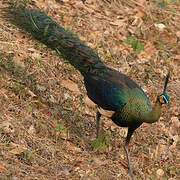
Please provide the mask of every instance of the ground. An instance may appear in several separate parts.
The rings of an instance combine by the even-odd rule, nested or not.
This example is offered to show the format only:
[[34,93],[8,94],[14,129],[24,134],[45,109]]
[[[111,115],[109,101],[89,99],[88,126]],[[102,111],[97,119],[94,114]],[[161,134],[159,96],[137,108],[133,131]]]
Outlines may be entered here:
[[[94,149],[92,143],[96,136],[95,119],[96,108],[93,103],[88,100],[83,83],[83,79],[80,73],[66,61],[61,58],[53,51],[36,40],[28,33],[13,24],[4,17],[3,11],[0,11],[0,130],[0,179],[83,179],[103,180],[130,179],[127,167],[125,153],[123,149],[124,141],[127,132],[126,128],[117,127],[109,118],[103,115],[101,128],[108,143],[98,149]],[[108,66],[124,73],[129,76],[139,84],[147,94],[151,102],[155,101],[157,94],[162,93],[166,74],[171,71],[170,81],[167,88],[167,92],[170,97],[170,107],[164,106],[160,120],[152,124],[144,124],[136,130],[130,144],[130,155],[135,179],[166,180],[180,180],[180,69],[180,0],[156,1],[133,0],[127,1],[121,0],[107,1],[87,0],[83,2],[79,0],[33,0],[30,5],[44,10],[57,22],[67,29],[75,33],[100,55],[102,60]],[[0,7],[6,7],[8,0],[0,0]]]

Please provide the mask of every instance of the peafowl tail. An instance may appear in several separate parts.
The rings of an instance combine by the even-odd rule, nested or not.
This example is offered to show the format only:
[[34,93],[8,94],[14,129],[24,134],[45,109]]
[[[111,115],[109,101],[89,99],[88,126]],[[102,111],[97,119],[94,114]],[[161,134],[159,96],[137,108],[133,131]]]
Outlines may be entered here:
[[98,55],[89,47],[74,34],[66,30],[58,24],[44,12],[39,9],[26,8],[25,5],[20,4],[16,5],[13,4],[13,6],[9,8],[9,13],[7,13],[12,15],[11,22],[17,24],[33,35],[37,39],[49,47],[54,50],[61,56],[67,60],[77,69],[83,74],[90,73],[102,74],[107,69],[105,65],[101,61]]

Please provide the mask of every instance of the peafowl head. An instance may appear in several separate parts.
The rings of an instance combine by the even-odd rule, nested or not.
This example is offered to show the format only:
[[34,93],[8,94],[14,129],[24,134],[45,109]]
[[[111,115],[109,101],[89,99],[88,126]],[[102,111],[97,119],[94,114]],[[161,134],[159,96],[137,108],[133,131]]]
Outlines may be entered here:
[[168,73],[166,77],[164,88],[164,89],[163,93],[158,97],[160,98],[158,98],[160,103],[163,104],[168,104],[169,106],[169,97],[166,92],[166,90],[168,82],[170,75],[170,73]]
[[164,93],[160,95],[159,100],[161,104],[168,104],[169,106],[169,97],[166,92],[162,92]]

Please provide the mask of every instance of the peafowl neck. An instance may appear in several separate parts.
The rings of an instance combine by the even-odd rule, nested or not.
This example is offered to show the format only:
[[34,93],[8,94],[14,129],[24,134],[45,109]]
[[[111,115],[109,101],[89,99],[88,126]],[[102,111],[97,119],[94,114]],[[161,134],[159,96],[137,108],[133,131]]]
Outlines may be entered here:
[[145,114],[143,118],[144,122],[149,123],[153,123],[157,121],[158,121],[159,117],[160,119],[162,105],[159,100],[159,98],[158,96],[155,104],[153,108],[152,107],[152,111],[146,114]]

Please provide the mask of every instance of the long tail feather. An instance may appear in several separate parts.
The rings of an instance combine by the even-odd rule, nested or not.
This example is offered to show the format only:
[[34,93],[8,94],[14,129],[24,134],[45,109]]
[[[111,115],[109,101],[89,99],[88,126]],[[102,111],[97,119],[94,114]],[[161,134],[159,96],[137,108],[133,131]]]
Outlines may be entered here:
[[89,73],[96,73],[100,74],[106,71],[106,67],[95,52],[74,34],[66,30],[58,24],[44,12],[39,9],[26,8],[25,5],[19,4],[9,9],[9,16],[11,13],[12,20],[10,21],[21,26],[20,27],[31,33],[34,37],[49,47],[54,50],[61,56],[65,58],[83,74]]

